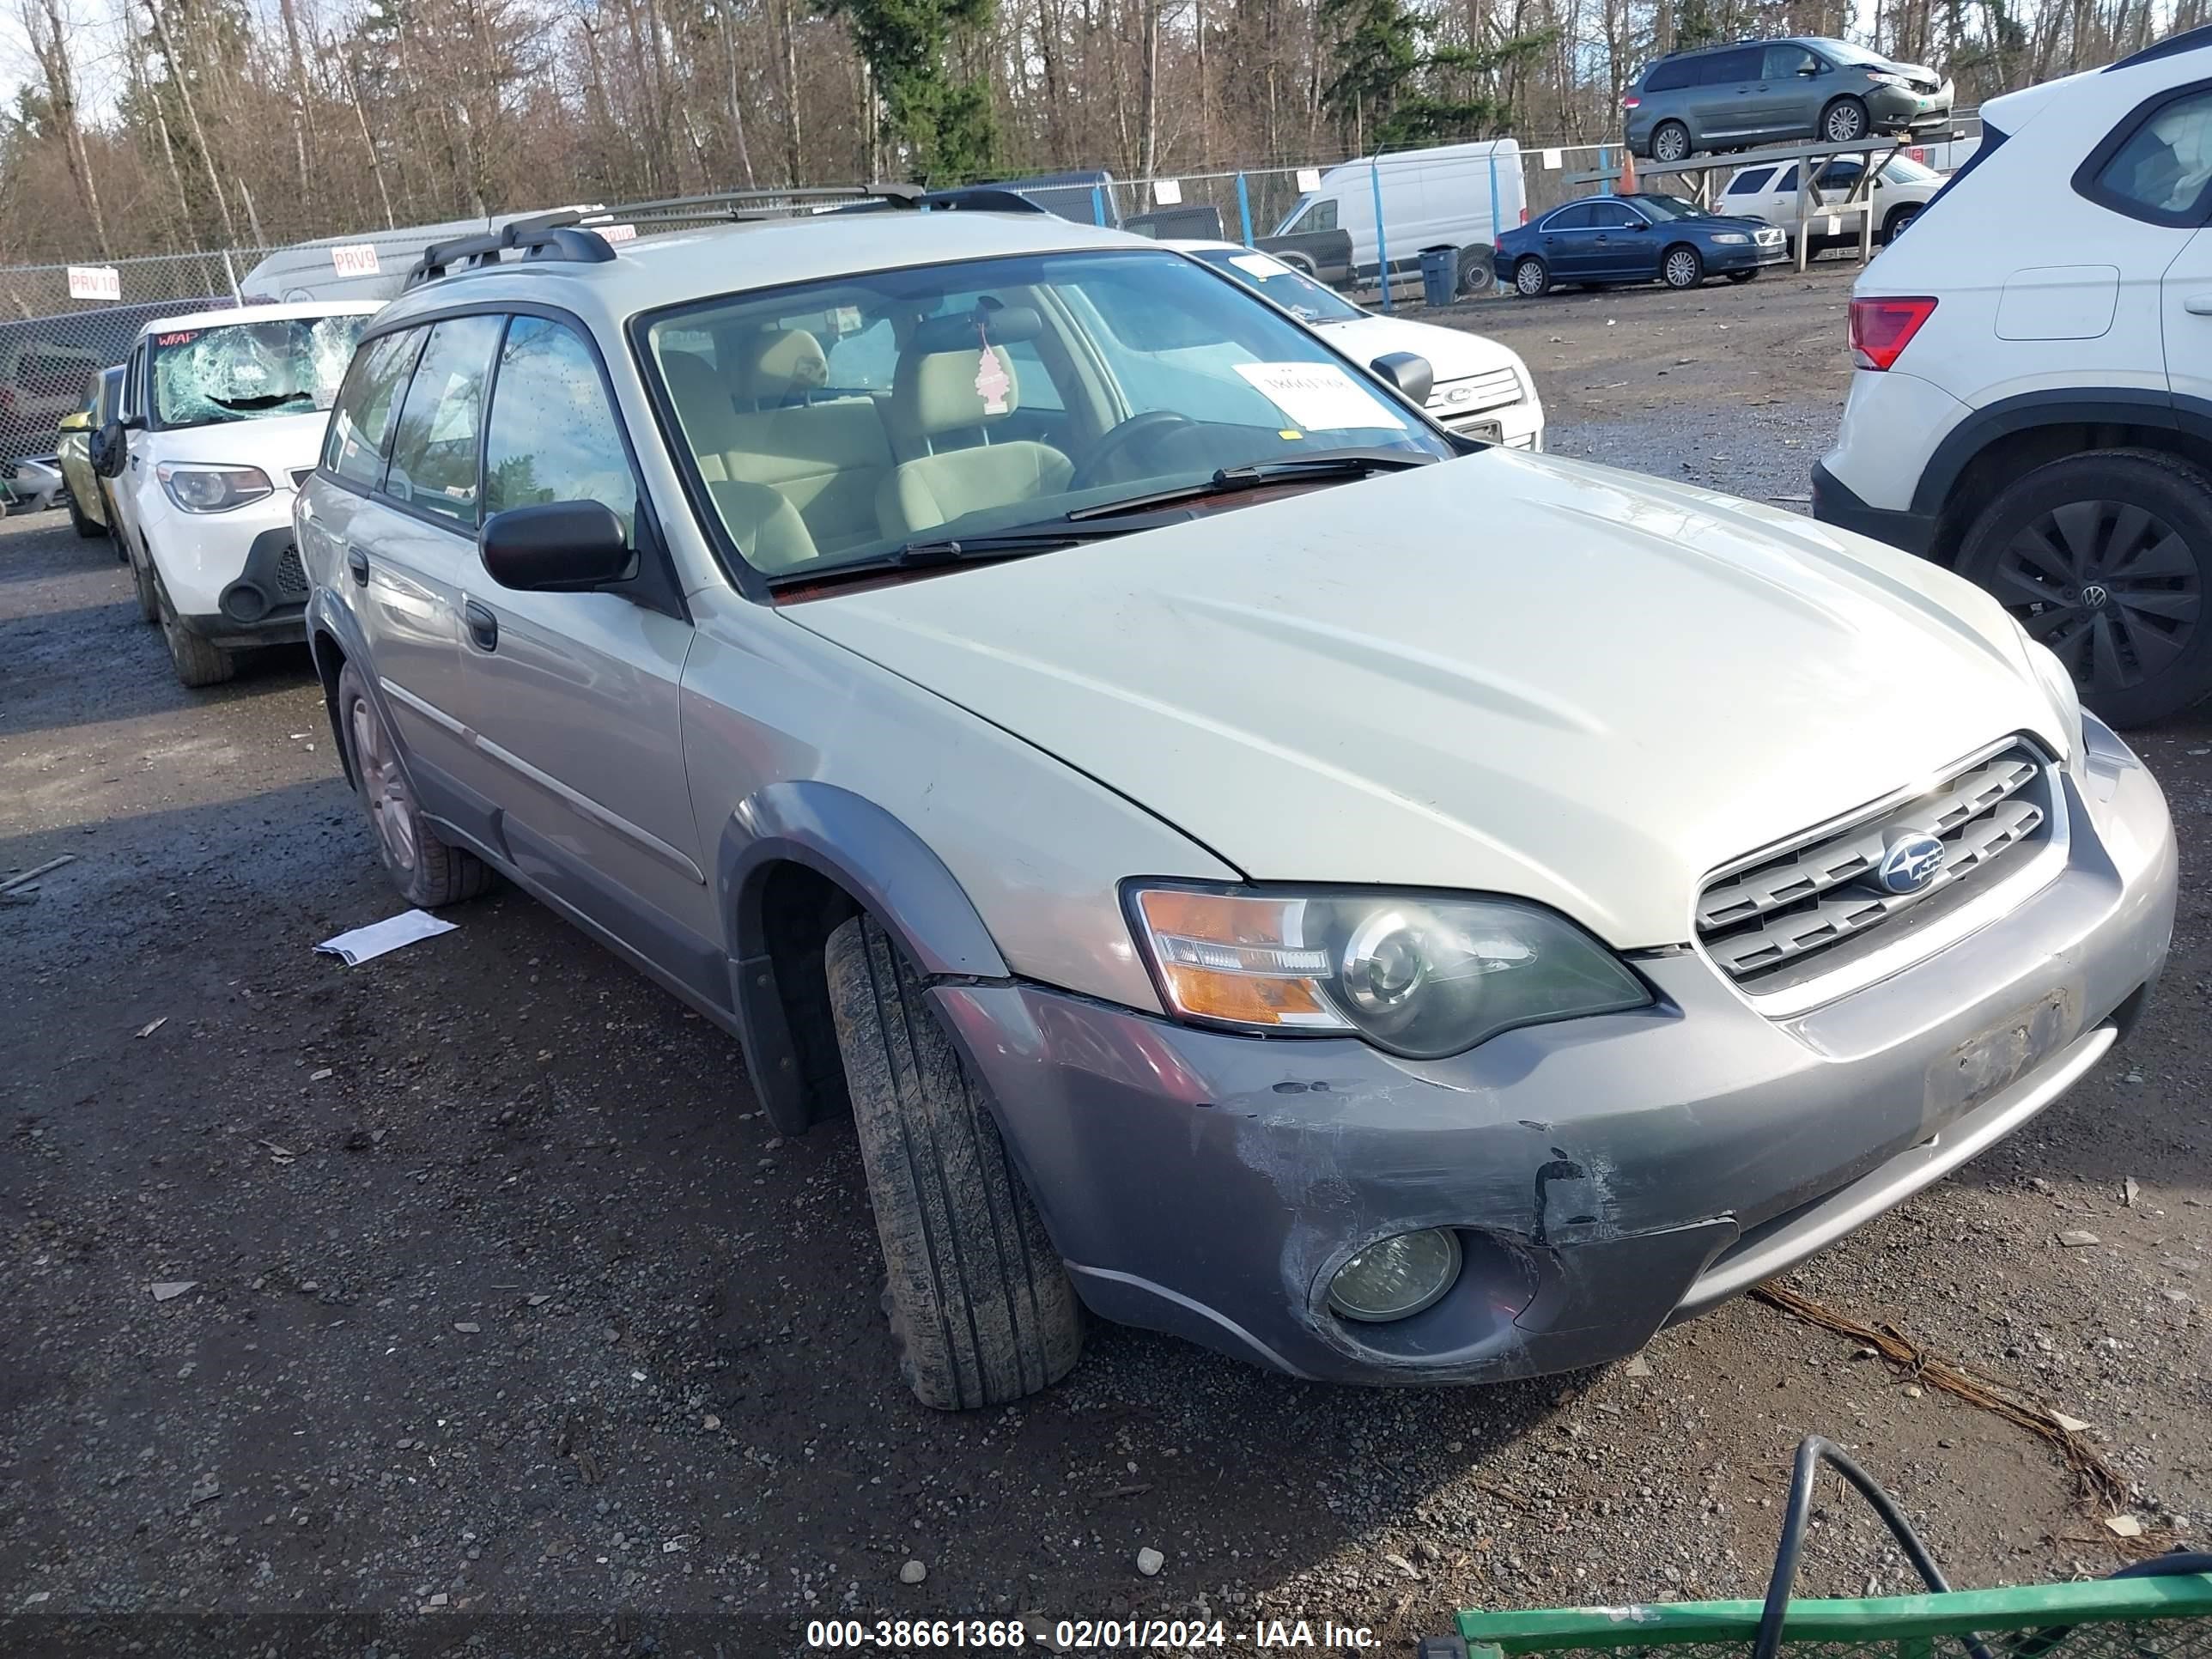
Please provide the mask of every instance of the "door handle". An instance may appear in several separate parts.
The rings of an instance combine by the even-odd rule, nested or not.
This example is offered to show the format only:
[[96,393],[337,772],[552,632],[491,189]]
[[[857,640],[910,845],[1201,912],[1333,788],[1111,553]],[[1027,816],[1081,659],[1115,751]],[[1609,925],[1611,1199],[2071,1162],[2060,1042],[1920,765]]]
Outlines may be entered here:
[[2212,316],[2212,293],[2191,295],[2185,298],[2183,303],[2185,311],[2190,314],[2202,316]]
[[471,641],[478,648],[488,653],[496,651],[499,629],[496,615],[478,601],[471,599],[465,602],[463,615]]
[[349,549],[347,555],[348,567],[356,584],[364,585],[368,582],[370,572],[369,562],[365,553],[357,549]]

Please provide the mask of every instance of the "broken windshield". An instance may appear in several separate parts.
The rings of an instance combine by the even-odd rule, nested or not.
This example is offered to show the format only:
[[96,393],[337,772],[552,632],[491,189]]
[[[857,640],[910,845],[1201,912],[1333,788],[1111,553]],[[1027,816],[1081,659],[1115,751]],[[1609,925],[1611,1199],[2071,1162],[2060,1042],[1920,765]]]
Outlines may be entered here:
[[331,405],[368,316],[359,313],[216,325],[155,333],[152,349],[153,415],[162,428],[185,428],[275,416],[326,411]]

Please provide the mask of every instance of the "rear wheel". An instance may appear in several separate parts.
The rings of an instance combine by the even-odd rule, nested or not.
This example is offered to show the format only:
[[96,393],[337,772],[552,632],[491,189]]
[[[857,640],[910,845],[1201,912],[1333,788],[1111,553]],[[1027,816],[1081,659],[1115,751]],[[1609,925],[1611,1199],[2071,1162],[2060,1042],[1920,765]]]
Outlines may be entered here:
[[1514,285],[1517,293],[1525,297],[1538,297],[1547,292],[1551,286],[1551,277],[1547,268],[1541,259],[1534,256],[1527,256],[1517,261],[1513,269]]
[[1866,137],[1870,125],[1866,105],[1855,96],[1844,96],[1830,104],[1822,113],[1820,129],[1825,143],[1844,143],[1856,142]]
[[1456,293],[1462,296],[1474,297],[1487,294],[1496,286],[1495,255],[1491,248],[1480,246],[1462,248],[1458,258],[1456,283]]
[[1669,163],[1685,161],[1691,153],[1691,138],[1686,126],[1678,120],[1668,120],[1661,123],[1654,131],[1652,140],[1652,156],[1655,161]]
[[1663,280],[1668,287],[1679,289],[1695,289],[1703,282],[1705,275],[1701,256],[1694,247],[1683,243],[1668,249],[1662,258],[1661,269]]
[[1074,1366],[1081,1347],[1081,1311],[1061,1263],[1002,1140],[987,1100],[936,1015],[918,972],[879,925],[866,915],[851,918],[832,933],[824,954],[832,1009],[889,1282],[885,1300],[906,1380],[923,1403],[945,1411],[1003,1404],[1045,1389]]
[[106,533],[106,526],[85,514],[73,489],[65,489],[64,493],[69,514],[73,529],[78,537],[88,539],[96,538]]
[[477,896],[489,887],[492,872],[472,854],[444,842],[424,818],[381,714],[368,697],[360,672],[350,661],[341,667],[337,684],[338,728],[346,741],[356,793],[368,817],[379,858],[395,888],[409,903],[432,909]]
[[2193,465],[2159,452],[2118,450],[2071,456],[2037,468],[1999,493],[1973,521],[1960,547],[1957,568],[1997,598],[2033,637],[2052,650],[2072,674],[2087,708],[2117,726],[2139,726],[2186,708],[2212,693],[2212,617],[2206,615],[2207,591],[2212,588],[2212,477]]

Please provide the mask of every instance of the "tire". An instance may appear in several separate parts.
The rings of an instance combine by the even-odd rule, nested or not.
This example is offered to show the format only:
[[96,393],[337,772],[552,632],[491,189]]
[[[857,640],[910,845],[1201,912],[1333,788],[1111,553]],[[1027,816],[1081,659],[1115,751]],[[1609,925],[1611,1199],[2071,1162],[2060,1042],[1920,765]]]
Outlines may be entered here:
[[1670,119],[1661,123],[1653,131],[1651,142],[1651,160],[1664,163],[1678,162],[1687,159],[1692,152],[1691,137],[1686,125],[1680,121]]
[[84,513],[73,489],[65,489],[64,493],[72,528],[81,539],[95,539],[107,533],[106,526]]
[[443,842],[425,821],[398,759],[395,743],[376,706],[368,699],[359,672],[349,661],[341,668],[337,685],[337,725],[344,740],[356,791],[367,814],[380,862],[400,896],[418,908],[433,909],[478,896],[491,885],[492,871],[471,853]]
[[2052,648],[2072,674],[2087,708],[2117,727],[2139,726],[2189,708],[2212,694],[2212,475],[2170,454],[2147,450],[2111,450],[2069,456],[2035,469],[2002,489],[1976,518],[1960,544],[1957,569],[1995,595],[2035,639]]
[[1491,292],[1496,285],[1495,252],[1488,247],[1474,246],[1462,249],[1458,256],[1455,292],[1461,297],[1480,297]]
[[1918,205],[1907,204],[1893,210],[1884,222],[1882,232],[1882,244],[1887,246],[1893,242],[1918,216],[1922,210]]
[[1523,256],[1513,266],[1513,283],[1517,294],[1522,297],[1539,297],[1548,292],[1553,283],[1547,267],[1540,258],[1534,256]]
[[179,682],[189,689],[201,689],[228,682],[234,678],[237,668],[234,655],[184,628],[166,609],[160,622]]
[[161,606],[149,559],[142,547],[136,555],[130,553],[126,544],[125,553],[131,568],[135,592],[142,620],[150,624],[161,621]]
[[1747,283],[1756,278],[1759,273],[1757,268],[1725,273],[1728,280],[1732,283],[1739,285]]
[[831,933],[824,955],[833,1013],[888,1278],[885,1302],[904,1376],[922,1403],[942,1411],[1002,1405],[1039,1391],[1066,1374],[1080,1356],[1081,1311],[1061,1263],[1002,1141],[987,1100],[936,1016],[917,971],[872,917],[854,916]]
[[1680,244],[1668,249],[1662,256],[1660,272],[1667,286],[1678,289],[1692,289],[1701,285],[1705,276],[1702,258],[1696,248],[1686,244]]
[[1822,143],[1844,143],[1856,142],[1869,136],[1870,124],[1866,105],[1855,96],[1846,96],[1834,100],[1822,112],[1820,125]]

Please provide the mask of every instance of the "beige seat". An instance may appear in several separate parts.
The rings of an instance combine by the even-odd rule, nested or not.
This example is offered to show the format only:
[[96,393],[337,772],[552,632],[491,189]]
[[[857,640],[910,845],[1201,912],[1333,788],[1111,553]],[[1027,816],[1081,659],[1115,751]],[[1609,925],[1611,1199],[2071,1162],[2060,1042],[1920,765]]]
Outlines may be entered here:
[[[902,356],[895,374],[890,417],[903,451],[915,456],[896,466],[880,486],[876,511],[883,535],[903,538],[988,508],[1009,506],[1066,489],[1073,470],[1068,457],[1051,445],[1024,440],[989,443],[989,429],[1018,408],[1018,386],[1012,361],[1002,346],[989,348],[1005,380],[1000,396],[989,404],[979,387],[981,349],[975,348]],[[938,439],[963,432],[981,434],[986,441],[969,447],[938,448]]]
[[873,398],[857,398],[804,403],[796,400],[821,389],[827,380],[827,359],[814,335],[804,331],[765,329],[727,347],[736,359],[726,374],[695,353],[663,352],[662,368],[682,425],[709,483],[720,480],[769,487],[795,509],[815,549],[824,556],[877,540],[877,491],[894,463],[889,438]]

